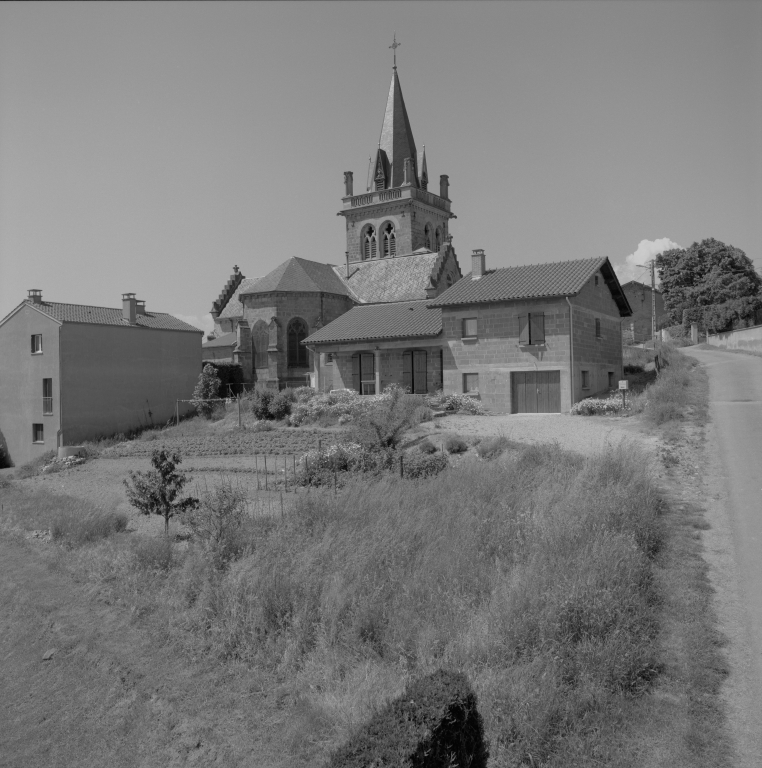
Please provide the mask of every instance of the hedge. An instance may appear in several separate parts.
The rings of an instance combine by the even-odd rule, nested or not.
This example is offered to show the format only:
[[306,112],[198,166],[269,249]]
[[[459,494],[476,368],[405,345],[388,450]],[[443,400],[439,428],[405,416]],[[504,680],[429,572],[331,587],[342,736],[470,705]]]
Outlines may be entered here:
[[477,710],[476,697],[464,673],[445,670],[438,671],[412,682],[401,696],[389,704],[369,723],[358,731],[348,742],[331,756],[326,768],[367,768],[371,766],[393,766],[397,768],[437,768],[452,765],[486,768],[488,751],[484,736],[482,719]]

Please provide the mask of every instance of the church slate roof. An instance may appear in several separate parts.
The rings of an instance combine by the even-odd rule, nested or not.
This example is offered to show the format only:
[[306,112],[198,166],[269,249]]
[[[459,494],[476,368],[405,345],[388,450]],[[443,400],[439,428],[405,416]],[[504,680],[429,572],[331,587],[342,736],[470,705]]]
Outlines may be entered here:
[[630,316],[631,309],[607,257],[596,258],[504,268],[488,271],[479,280],[472,280],[470,273],[429,303],[429,307],[438,307],[489,302],[576,295],[596,271],[600,270],[620,310],[620,316]]
[[358,300],[363,303],[406,301],[426,298],[426,290],[437,265],[439,254],[431,252],[424,252],[402,257],[349,263],[349,278],[347,278],[347,266],[333,267],[335,272]]
[[321,292],[348,296],[350,293],[344,283],[337,275],[331,265],[320,263],[297,257],[292,257],[261,278],[252,286],[244,291],[239,291],[239,295],[275,292]]
[[219,314],[219,318],[237,318],[243,316],[243,307],[240,298],[240,294],[249,292],[261,278],[244,278],[240,283]]
[[405,159],[410,158],[417,162],[417,152],[396,68],[393,71],[381,133],[379,150],[384,153],[389,165],[386,188],[402,186],[403,180]]
[[442,329],[442,319],[441,310],[428,307],[426,301],[413,301],[378,304],[367,304],[354,307],[308,337],[303,343],[312,344],[377,340],[416,337],[434,337],[440,334]]
[[57,321],[64,323],[84,323],[102,325],[128,327],[140,327],[150,329],[203,333],[203,331],[167,313],[146,312],[145,316],[137,313],[135,326],[131,326],[123,316],[122,308],[108,308],[93,306],[50,302],[46,301],[38,304],[28,300],[21,304],[18,308],[26,304],[42,312]]

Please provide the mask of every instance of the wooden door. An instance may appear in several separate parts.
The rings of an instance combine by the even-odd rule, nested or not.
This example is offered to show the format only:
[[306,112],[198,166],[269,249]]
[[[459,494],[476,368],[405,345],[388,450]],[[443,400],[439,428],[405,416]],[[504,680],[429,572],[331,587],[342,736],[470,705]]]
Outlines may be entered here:
[[416,394],[425,394],[427,391],[427,352],[424,350],[415,350],[413,353],[413,383],[412,392]]
[[512,413],[560,413],[560,371],[529,371],[511,373],[511,389]]

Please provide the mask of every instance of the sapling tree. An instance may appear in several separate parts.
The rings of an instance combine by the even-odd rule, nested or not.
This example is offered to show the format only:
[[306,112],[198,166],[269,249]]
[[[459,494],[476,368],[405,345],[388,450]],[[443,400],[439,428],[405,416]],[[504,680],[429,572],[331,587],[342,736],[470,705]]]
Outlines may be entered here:
[[145,515],[157,514],[164,517],[165,525],[165,535],[168,535],[169,519],[178,514],[198,507],[198,499],[191,497],[182,497],[181,493],[188,479],[185,473],[177,471],[176,467],[182,460],[177,453],[170,453],[162,448],[152,451],[151,462],[153,469],[146,471],[129,471],[130,480],[124,479],[129,503]]

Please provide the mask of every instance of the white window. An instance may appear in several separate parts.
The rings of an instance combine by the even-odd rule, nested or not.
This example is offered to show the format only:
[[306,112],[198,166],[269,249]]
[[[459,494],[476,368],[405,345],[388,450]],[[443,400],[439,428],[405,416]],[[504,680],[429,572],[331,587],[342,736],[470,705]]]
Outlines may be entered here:
[[35,334],[31,336],[31,354],[42,354],[42,334]]
[[478,373],[463,373],[463,392],[468,394],[477,393],[479,389],[478,384]]
[[33,443],[44,443],[44,435],[43,424],[33,424]]
[[582,385],[582,390],[586,390],[590,388],[590,376],[589,371],[583,370],[581,371]]
[[477,333],[477,318],[464,318],[462,325],[462,338],[476,338],[478,334]]
[[43,415],[52,415],[53,411],[52,378],[43,378]]

